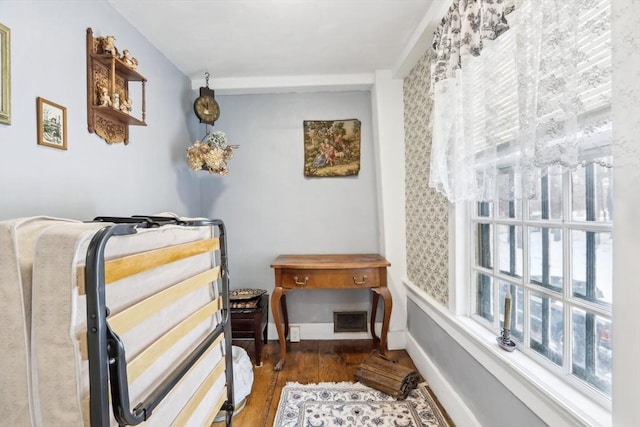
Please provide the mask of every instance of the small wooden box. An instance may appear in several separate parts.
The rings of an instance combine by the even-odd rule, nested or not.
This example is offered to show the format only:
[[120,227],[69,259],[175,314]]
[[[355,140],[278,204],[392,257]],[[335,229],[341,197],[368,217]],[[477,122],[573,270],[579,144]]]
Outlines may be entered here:
[[398,364],[397,362],[389,359],[377,353],[373,353],[367,357],[357,369],[354,375],[358,381],[368,386],[376,389],[398,399],[405,399],[410,391],[416,388],[419,381],[419,375],[416,371]]

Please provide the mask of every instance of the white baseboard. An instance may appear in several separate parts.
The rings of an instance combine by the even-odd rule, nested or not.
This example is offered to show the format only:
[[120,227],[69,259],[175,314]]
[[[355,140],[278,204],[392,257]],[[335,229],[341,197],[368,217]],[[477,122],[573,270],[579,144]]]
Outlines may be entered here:
[[406,349],[406,337],[407,333],[406,329],[401,331],[389,331],[387,338],[387,346],[389,350],[395,350]]
[[[300,329],[300,340],[350,340],[371,339],[371,332],[343,332],[337,333],[333,331],[334,327],[334,323],[291,323],[290,326],[298,326]],[[387,347],[391,350],[405,349],[405,340],[406,330],[401,331],[389,331],[387,338]],[[273,340],[277,340],[277,331],[274,323],[268,323],[268,331],[269,339]],[[376,331],[378,336],[380,335],[381,323],[376,323]]]
[[480,427],[481,425],[467,406],[464,401],[442,375],[439,370],[420,346],[410,334],[406,332],[406,349],[417,368],[437,397],[449,416],[456,425],[461,426]]

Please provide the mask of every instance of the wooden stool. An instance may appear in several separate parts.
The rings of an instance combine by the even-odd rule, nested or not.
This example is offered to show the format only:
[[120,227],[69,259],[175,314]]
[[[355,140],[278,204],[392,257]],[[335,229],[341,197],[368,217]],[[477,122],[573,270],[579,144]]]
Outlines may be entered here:
[[231,308],[232,339],[241,338],[253,338],[255,341],[255,350],[256,366],[261,366],[261,353],[263,348],[263,344],[267,343],[268,337],[268,331],[267,327],[268,321],[268,313],[269,301],[268,294],[264,294],[259,297],[257,307],[253,308]]

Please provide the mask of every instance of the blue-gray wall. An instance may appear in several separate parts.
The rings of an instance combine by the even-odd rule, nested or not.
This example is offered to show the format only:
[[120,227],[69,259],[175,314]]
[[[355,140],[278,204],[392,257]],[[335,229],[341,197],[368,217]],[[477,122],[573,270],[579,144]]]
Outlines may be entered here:
[[[270,265],[277,255],[285,253],[375,253],[379,251],[377,196],[371,114],[371,94],[367,91],[256,95],[217,96],[222,114],[213,129],[224,131],[231,143],[240,145],[229,165],[230,175],[223,177],[200,173],[202,215],[224,219],[229,229],[229,253],[232,288],[257,287],[272,291],[274,284],[274,275]],[[357,177],[304,178],[303,120],[337,120],[358,118],[361,122],[361,169]],[[369,294],[366,290],[344,291],[314,291],[294,291],[287,295],[290,320],[294,323],[333,322],[333,311],[369,310]],[[201,135],[205,132],[201,124]]]
[[[126,215],[171,211],[186,215],[199,214],[199,192],[197,177],[189,171],[183,156],[191,137],[189,128],[195,120],[191,111],[193,96],[188,79],[105,1],[58,1],[0,0],[0,22],[11,29],[12,125],[0,125],[0,219],[22,216],[49,215],[87,220],[97,215]],[[127,47],[140,62],[138,70],[147,78],[147,127],[130,126],[130,143],[109,145],[99,137],[87,131],[85,34],[88,27],[92,27],[95,36],[116,35],[116,45],[121,51]],[[36,97],[42,97],[67,108],[68,124],[68,151],[37,145],[36,116]]]
[[[222,218],[228,225],[232,286],[273,288],[273,273],[269,265],[279,253],[379,252],[378,220],[370,93],[366,91],[301,94],[218,96],[222,114],[214,129],[226,131],[231,142],[241,145],[230,165],[231,175],[222,177],[189,170],[184,153],[191,142],[205,133],[191,111],[196,92],[191,89],[189,79],[105,1],[52,1],[0,0],[0,21],[11,29],[12,125],[0,125],[0,220],[20,216],[47,215],[86,220],[98,215],[129,215],[171,211],[183,215]],[[139,61],[139,70],[146,78],[147,127],[130,126],[130,144],[109,144],[87,130],[85,33],[91,26],[95,36],[115,35],[118,49],[129,49]],[[308,179],[303,176],[303,120],[353,119],[362,121],[361,171],[357,177]],[[290,294],[290,317],[293,322],[332,322],[332,310],[368,310],[369,296],[366,291],[314,291],[312,295],[304,292]],[[36,125],[36,97],[42,97],[68,108],[68,151],[37,145]]]
[[408,316],[408,332],[428,354],[431,360],[452,387],[464,401],[482,426],[501,427],[509,427],[516,426],[527,427],[546,426],[544,422],[481,365],[428,315],[412,301],[408,300],[407,308]]

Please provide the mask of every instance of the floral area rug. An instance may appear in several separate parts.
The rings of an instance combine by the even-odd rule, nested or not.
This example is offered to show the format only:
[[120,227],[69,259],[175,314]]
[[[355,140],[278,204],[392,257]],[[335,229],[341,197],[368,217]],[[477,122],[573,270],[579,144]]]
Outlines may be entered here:
[[289,383],[283,388],[273,427],[327,427],[331,426],[360,427],[400,426],[405,427],[452,427],[441,412],[427,388],[425,383],[419,384],[417,388],[411,391],[406,400],[398,400],[386,394],[359,383],[327,383],[303,385],[296,383]]

